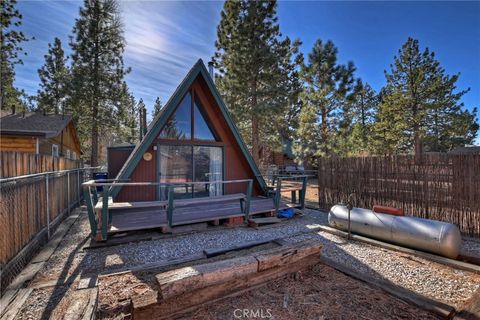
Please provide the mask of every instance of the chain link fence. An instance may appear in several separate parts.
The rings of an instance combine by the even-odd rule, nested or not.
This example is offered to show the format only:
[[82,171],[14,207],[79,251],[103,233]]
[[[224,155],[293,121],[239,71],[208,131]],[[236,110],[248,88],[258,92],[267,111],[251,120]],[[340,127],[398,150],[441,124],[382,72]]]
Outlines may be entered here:
[[0,263],[1,293],[3,293],[6,287],[31,259],[41,246],[49,240],[57,227],[64,218],[70,214],[73,208],[79,205],[83,198],[81,184],[92,178],[92,174],[99,168],[79,168],[75,169],[32,174],[0,179],[0,225],[3,229],[0,233]]

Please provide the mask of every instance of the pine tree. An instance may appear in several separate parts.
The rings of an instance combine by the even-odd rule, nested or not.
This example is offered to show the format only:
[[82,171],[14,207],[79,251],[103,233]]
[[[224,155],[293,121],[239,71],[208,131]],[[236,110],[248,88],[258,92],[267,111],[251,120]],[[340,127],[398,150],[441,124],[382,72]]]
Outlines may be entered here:
[[157,97],[154,104],[152,112],[152,119],[159,113],[163,106],[162,105],[161,101],[159,97]]
[[408,38],[406,42],[395,57],[390,72],[385,72],[387,82],[379,108],[378,119],[376,126],[377,135],[385,137],[385,143],[382,150],[376,150],[380,153],[412,153],[419,154],[423,152],[424,147],[430,151],[444,151],[456,146],[471,142],[474,138],[477,125],[475,121],[475,112],[462,111],[462,105],[458,102],[466,91],[462,91],[455,93],[458,76],[448,76],[428,48],[421,53],[418,40]]
[[15,65],[23,63],[21,56],[26,54],[21,46],[22,42],[29,41],[22,31],[18,30],[22,23],[22,15],[16,7],[16,0],[2,0],[0,3],[0,109],[6,109],[13,106],[18,107],[17,110],[25,107],[21,100],[22,91],[14,87],[15,73]]
[[350,138],[351,152],[353,155],[366,154],[372,151],[371,144],[373,137],[373,128],[378,107],[378,96],[368,83],[365,84],[359,79],[355,85],[352,104],[352,130]]
[[119,111],[119,119],[121,119],[118,125],[119,142],[127,142],[133,144],[138,141],[139,131],[139,116],[138,111],[137,104],[134,97],[130,92],[126,82],[123,83]]
[[60,38],[54,38],[54,45],[48,44],[48,54],[44,56],[45,60],[45,63],[38,71],[41,83],[40,84],[41,89],[37,92],[38,106],[39,109],[47,112],[53,112],[57,115],[60,111],[64,111],[63,107],[66,99],[69,74],[69,71],[66,65],[68,58],[65,57]]
[[[305,89],[302,96],[304,106],[302,112],[308,113],[308,115],[301,115],[300,118],[304,120],[299,123],[299,133],[296,140],[298,147],[294,147],[299,158],[309,158],[317,156],[331,156],[338,148],[338,134],[342,120],[341,115],[345,121],[345,117],[348,113],[346,106],[351,97],[354,81],[353,75],[355,68],[351,61],[346,65],[341,65],[337,63],[337,56],[338,50],[330,40],[324,44],[320,39],[315,43],[311,53],[308,56],[308,62],[302,66],[302,77],[305,84]],[[308,137],[303,136],[302,132],[308,132],[313,126],[318,134],[318,143],[313,144],[316,148],[312,147],[308,149],[308,153],[300,152],[303,144],[312,144]],[[312,118],[312,110],[314,110],[316,117]],[[308,118],[308,122],[304,121]]]
[[451,76],[444,74],[443,68],[441,74],[437,79],[433,92],[430,107],[426,117],[427,129],[426,135],[424,141],[426,151],[435,152],[446,152],[456,147],[472,144],[476,136],[479,126],[476,120],[477,109],[475,107],[471,112],[463,109],[464,104],[459,102],[462,96],[470,89],[454,92],[459,74]]
[[236,123],[244,137],[250,143],[253,157],[258,163],[260,159],[260,152],[263,146],[279,145],[280,139],[279,130],[283,125],[288,107],[292,88],[289,75],[294,71],[293,60],[298,50],[298,42],[292,43],[287,37],[282,41],[276,14],[277,1],[237,1],[227,0],[224,5],[221,15],[221,20],[217,30],[216,51],[212,60],[219,71],[217,78],[217,85]]
[[80,15],[75,24],[70,44],[72,49],[72,79],[71,94],[72,98],[71,105],[78,120],[78,125],[82,141],[85,146],[91,146],[90,163],[93,167],[98,165],[99,135],[104,134],[117,127],[119,120],[118,114],[124,77],[129,70],[124,67],[123,56],[125,41],[118,6],[117,0],[85,0],[83,6],[80,10]]

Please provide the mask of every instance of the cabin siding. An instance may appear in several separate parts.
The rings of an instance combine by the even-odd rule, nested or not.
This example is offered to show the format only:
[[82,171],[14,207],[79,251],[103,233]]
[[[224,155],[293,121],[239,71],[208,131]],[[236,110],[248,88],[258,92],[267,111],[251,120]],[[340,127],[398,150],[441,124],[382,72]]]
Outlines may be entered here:
[[0,151],[10,151],[21,152],[36,153],[36,140],[37,138],[29,136],[13,136],[1,135],[0,140]]
[[66,157],[67,153],[67,150],[70,150],[70,156],[72,159],[72,152],[76,153],[78,159],[80,158],[81,152],[80,146],[76,137],[75,129],[72,123],[68,124],[58,136],[50,138],[38,138],[34,136],[18,136],[2,134],[0,140],[0,151],[11,151],[20,152],[37,153],[37,138],[39,142],[38,154],[52,155],[52,145],[54,144],[58,145],[59,156]]
[[[132,187],[124,186],[115,198],[115,201],[119,202],[132,201],[152,201],[156,200],[156,186],[134,186]],[[130,177],[130,182],[156,182],[156,163],[157,159],[155,150],[153,150],[153,145],[146,150],[152,155],[152,160],[146,161],[142,156],[142,158]],[[113,149],[112,156],[121,153],[124,155],[124,152]]]
[[134,146],[130,147],[117,147],[107,148],[108,175],[109,179],[114,179],[118,174],[123,165],[133,150]]

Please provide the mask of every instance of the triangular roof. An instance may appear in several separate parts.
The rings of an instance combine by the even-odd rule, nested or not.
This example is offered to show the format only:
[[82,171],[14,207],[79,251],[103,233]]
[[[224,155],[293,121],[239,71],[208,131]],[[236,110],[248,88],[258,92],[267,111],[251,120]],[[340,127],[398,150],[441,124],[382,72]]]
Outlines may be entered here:
[[[232,119],[220,94],[201,59],[199,59],[191,69],[162,109],[149,124],[147,132],[141,141],[137,144],[119,172],[116,179],[128,179],[140,161],[143,155],[154,141],[170,117],[174,112],[183,97],[192,85],[198,76],[202,76],[210,91],[236,141],[247,161],[261,188],[266,191],[266,184],[255,162]],[[113,197],[117,195],[122,187],[112,187],[111,192]]]

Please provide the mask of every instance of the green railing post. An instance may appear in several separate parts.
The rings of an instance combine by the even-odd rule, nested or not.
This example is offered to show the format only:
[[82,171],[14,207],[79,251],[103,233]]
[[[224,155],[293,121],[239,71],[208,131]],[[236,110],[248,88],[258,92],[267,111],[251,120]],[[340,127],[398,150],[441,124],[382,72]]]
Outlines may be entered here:
[[169,227],[171,228],[173,224],[173,214],[174,196],[174,187],[170,185],[168,187],[168,197],[167,216],[167,222]]
[[92,194],[94,203],[97,203],[98,201],[98,197],[97,188],[95,187],[94,186]]
[[110,220],[108,212],[108,202],[109,194],[108,189],[104,185],[103,189],[102,208],[102,240],[107,240],[108,225],[109,225]]
[[245,218],[245,222],[247,222],[249,217],[250,209],[250,205],[253,189],[253,180],[249,180],[247,186],[247,190],[245,206],[244,210]]
[[97,223],[94,210],[90,189],[90,187],[84,187],[84,188],[83,192],[87,207],[87,211],[89,219],[89,221],[91,229],[91,237],[95,237],[97,229]]
[[307,176],[304,176],[302,179],[302,189],[300,192],[300,208],[302,211],[305,207],[305,198],[306,194],[307,180]]

